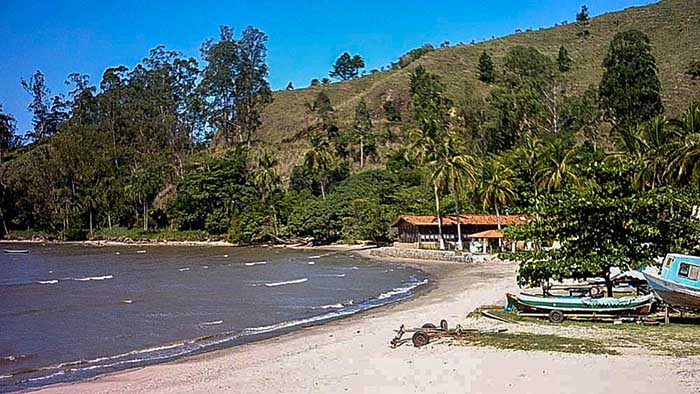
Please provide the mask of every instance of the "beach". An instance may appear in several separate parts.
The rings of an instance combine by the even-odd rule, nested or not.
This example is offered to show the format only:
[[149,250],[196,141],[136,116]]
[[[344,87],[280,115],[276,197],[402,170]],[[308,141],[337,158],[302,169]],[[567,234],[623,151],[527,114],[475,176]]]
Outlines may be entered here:
[[695,391],[691,369],[696,364],[668,357],[625,354],[617,356],[500,350],[489,348],[436,344],[417,349],[409,345],[393,349],[387,345],[399,325],[416,326],[445,319],[452,325],[462,322],[470,311],[481,305],[502,302],[504,293],[517,289],[515,280],[516,264],[502,262],[468,265],[456,263],[407,261],[403,264],[422,268],[432,278],[428,287],[411,299],[326,324],[309,328],[274,338],[166,363],[106,375],[85,381],[42,388],[40,393],[199,393],[232,392],[264,393],[339,392],[477,392],[514,393],[545,392],[549,393],[650,392],[683,393]]

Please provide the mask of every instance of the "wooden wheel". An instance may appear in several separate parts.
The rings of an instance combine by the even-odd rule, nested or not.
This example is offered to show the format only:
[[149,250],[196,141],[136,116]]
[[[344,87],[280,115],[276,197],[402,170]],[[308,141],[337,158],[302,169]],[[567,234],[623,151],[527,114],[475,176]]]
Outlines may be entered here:
[[562,311],[556,310],[552,310],[549,314],[548,318],[551,323],[559,324],[563,322],[565,318],[565,317]]
[[416,332],[412,337],[412,342],[415,347],[421,347],[428,344],[429,342],[429,337],[426,333],[422,332]]
[[444,319],[440,321],[440,328],[445,331],[449,330],[448,329],[448,324],[446,320]]

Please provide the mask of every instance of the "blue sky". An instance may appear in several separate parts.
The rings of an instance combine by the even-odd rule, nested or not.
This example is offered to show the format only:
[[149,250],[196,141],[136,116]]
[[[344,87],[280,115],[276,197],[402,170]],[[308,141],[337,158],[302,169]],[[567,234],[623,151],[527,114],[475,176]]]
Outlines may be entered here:
[[153,47],[161,44],[190,56],[199,56],[199,46],[205,38],[218,36],[218,26],[227,24],[239,32],[249,24],[261,29],[269,36],[268,59],[271,86],[281,90],[291,81],[297,87],[307,86],[311,79],[326,77],[331,64],[344,51],[361,54],[365,59],[368,70],[386,65],[411,49],[426,43],[438,44],[448,39],[451,43],[478,41],[511,33],[516,29],[547,27],[564,20],[573,21],[582,3],[587,3],[593,15],[653,2],[649,0],[508,0],[490,1],[452,0],[431,2],[426,0],[380,1],[252,1],[183,1],[179,0],[163,1],[31,1],[0,0],[0,104],[17,119],[20,134],[30,128],[31,116],[26,110],[30,98],[20,87],[20,77],[28,78],[37,68],[43,71],[53,93],[64,92],[66,76],[73,72],[88,74],[97,85],[105,68],[117,65],[135,66]]

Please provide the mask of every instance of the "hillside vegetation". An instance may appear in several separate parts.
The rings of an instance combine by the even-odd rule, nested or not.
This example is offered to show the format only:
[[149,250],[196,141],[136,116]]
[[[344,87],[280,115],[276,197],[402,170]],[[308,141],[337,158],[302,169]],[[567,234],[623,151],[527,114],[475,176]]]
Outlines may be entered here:
[[347,126],[351,123],[355,106],[364,98],[378,122],[383,118],[382,104],[389,99],[397,103],[404,117],[410,117],[409,75],[419,64],[440,77],[446,88],[446,95],[458,103],[464,94],[465,87],[469,86],[471,94],[483,99],[487,98],[490,86],[478,80],[477,61],[484,50],[493,56],[497,71],[507,51],[517,45],[533,46],[555,58],[560,47],[565,45],[573,61],[573,66],[567,77],[572,93],[580,93],[590,86],[599,84],[603,72],[602,63],[610,41],[617,32],[632,29],[640,30],[650,37],[662,87],[662,99],[668,116],[676,116],[685,110],[692,98],[700,95],[700,80],[694,80],[685,73],[690,63],[700,59],[700,0],[666,0],[651,5],[631,8],[591,18],[588,28],[591,34],[584,38],[579,36],[580,27],[575,23],[515,34],[479,43],[440,48],[428,53],[405,68],[374,73],[352,80],[327,85],[274,93],[274,101],[263,111],[263,124],[258,132],[260,144],[274,149],[279,156],[283,172],[287,173],[291,166],[300,162],[307,146],[305,131],[313,122],[306,105],[314,100],[319,91],[323,90],[329,97],[335,109],[338,123]]

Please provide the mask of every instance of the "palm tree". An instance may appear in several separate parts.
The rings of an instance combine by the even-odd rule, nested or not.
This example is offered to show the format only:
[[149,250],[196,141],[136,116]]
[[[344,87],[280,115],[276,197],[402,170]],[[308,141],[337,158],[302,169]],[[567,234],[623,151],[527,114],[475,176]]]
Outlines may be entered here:
[[574,163],[576,153],[575,148],[569,146],[562,140],[556,140],[548,143],[544,155],[541,156],[536,168],[536,190],[543,191],[548,191],[559,190],[564,184],[569,183],[576,186],[579,182]]
[[[673,172],[676,179],[685,184],[696,182],[700,179],[700,102],[693,102],[680,120],[679,131],[681,139],[675,157],[669,164],[669,170]],[[700,186],[699,182],[695,187]]]
[[317,133],[313,133],[309,135],[309,141],[311,145],[311,149],[307,151],[304,157],[304,165],[308,168],[316,172],[321,190],[322,198],[326,199],[325,189],[327,185],[329,172],[334,162],[334,158],[330,150],[330,147],[327,140]]
[[[434,166],[440,162],[438,151],[440,143],[435,133],[427,132],[421,129],[414,129],[409,132],[409,137],[413,142],[411,147],[411,151],[415,152],[416,159],[425,166],[432,162]],[[438,234],[439,248],[442,250],[446,249],[443,235],[442,226],[442,219],[440,207],[440,192],[444,189],[437,176],[438,172],[431,170],[428,174],[430,183],[433,189],[435,204],[436,214],[438,221]]]
[[468,188],[473,188],[476,179],[475,172],[475,161],[474,157],[459,150],[461,145],[452,133],[441,145],[437,155],[431,162],[427,163],[431,175],[432,183],[439,188],[447,188],[453,196],[455,200],[457,221],[457,235],[456,250],[463,250],[463,246],[460,217],[461,213],[460,202],[461,196],[461,192]]
[[[481,176],[478,181],[477,190],[477,194],[482,203],[483,209],[486,210],[494,209],[497,217],[497,228],[501,230],[500,209],[501,208],[516,198],[515,185],[515,174],[513,170],[502,163],[500,159],[494,156],[484,162],[481,171]],[[499,247],[501,242],[499,238]]]
[[275,169],[278,163],[275,157],[265,150],[258,159],[257,165],[253,173],[253,182],[260,193],[262,204],[268,207],[272,213],[274,234],[278,236],[278,225],[277,210],[272,200],[274,193],[280,190],[281,180],[279,175]]

